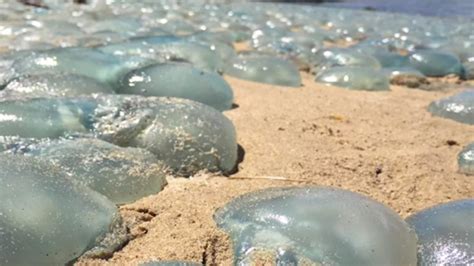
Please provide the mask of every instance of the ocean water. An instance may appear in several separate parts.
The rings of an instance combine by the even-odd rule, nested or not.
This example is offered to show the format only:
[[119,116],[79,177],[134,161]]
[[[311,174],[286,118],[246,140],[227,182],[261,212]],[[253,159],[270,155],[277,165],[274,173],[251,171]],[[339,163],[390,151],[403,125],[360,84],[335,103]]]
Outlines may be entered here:
[[[343,8],[362,9],[371,8],[379,11],[394,12],[410,14],[416,14],[428,16],[453,17],[460,16],[465,17],[474,18],[474,0],[342,0],[340,1],[328,2],[320,4],[323,6]],[[293,1],[285,1],[288,2],[295,2]]]

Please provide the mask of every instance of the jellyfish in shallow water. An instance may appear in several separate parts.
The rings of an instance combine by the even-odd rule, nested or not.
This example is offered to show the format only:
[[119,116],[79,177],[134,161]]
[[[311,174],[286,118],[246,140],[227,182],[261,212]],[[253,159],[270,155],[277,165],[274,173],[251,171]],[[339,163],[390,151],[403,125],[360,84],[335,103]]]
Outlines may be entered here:
[[231,76],[252,81],[277,85],[293,87],[297,87],[301,86],[301,77],[298,69],[294,64],[289,61],[275,57],[263,56],[247,56],[242,55],[234,57],[226,66],[223,73]]
[[390,90],[389,78],[380,70],[362,67],[333,67],[335,68],[330,68],[319,73],[315,78],[316,82],[326,83],[324,84],[331,85],[341,87],[349,89],[356,90],[379,91]]
[[431,76],[436,77],[445,76],[451,74],[459,75],[460,77],[463,71],[463,67],[459,59],[456,55],[449,53],[437,51],[425,50],[423,51],[418,51],[410,55],[409,59],[411,67],[412,66],[427,76]]
[[474,265],[474,199],[466,199],[438,205],[419,212],[405,219],[414,229],[418,237],[418,265]]
[[394,212],[382,204],[358,194],[339,189],[311,187],[286,188],[268,189],[247,194],[237,198],[216,212],[215,217],[216,224],[229,233],[233,239],[236,265],[245,265],[265,260],[278,265],[295,265],[309,263],[327,265],[416,265],[416,237],[405,222]]
[[78,139],[72,140],[50,141],[36,145],[32,145],[28,148],[22,147],[23,150],[27,149],[26,155],[36,156],[50,162],[59,167],[70,176],[70,178],[76,182],[86,186],[104,195],[116,204],[120,204],[132,202],[138,199],[161,191],[166,183],[165,177],[166,171],[166,166],[162,163],[152,154],[146,150],[137,148],[124,148],[96,139]]
[[458,164],[460,172],[470,175],[474,175],[474,143],[472,143],[463,148],[463,150],[459,153],[458,158]]
[[20,99],[46,97],[63,97],[85,95],[96,93],[114,94],[113,88],[88,77],[74,74],[62,73],[36,75],[28,75],[17,78],[9,82],[4,89],[0,92],[0,96],[4,99]]
[[203,103],[222,111],[230,109],[233,102],[233,91],[225,80],[217,73],[200,70],[189,64],[183,63],[169,63],[165,64],[157,64],[138,69],[131,72],[124,76],[118,89],[118,93],[125,94],[134,94],[146,96],[163,96],[189,99]]
[[0,265],[64,265],[71,262],[85,252],[87,256],[105,256],[109,255],[127,240],[126,230],[122,225],[116,206],[102,195],[86,187],[78,185],[67,179],[66,174],[57,167],[42,161],[24,156],[8,155],[1,154],[0,159],[0,233],[2,241],[0,243]]
[[470,124],[474,124],[474,90],[469,89],[449,97],[432,102],[428,107],[428,111],[434,115],[454,120],[463,123]]

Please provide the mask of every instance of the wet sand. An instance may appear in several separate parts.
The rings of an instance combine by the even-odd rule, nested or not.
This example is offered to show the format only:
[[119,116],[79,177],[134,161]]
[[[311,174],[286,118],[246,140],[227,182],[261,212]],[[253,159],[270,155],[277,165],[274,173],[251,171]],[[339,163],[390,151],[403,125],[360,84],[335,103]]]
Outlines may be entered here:
[[108,260],[79,260],[78,265],[135,265],[152,260],[185,260],[199,262],[209,265],[232,265],[232,247],[229,237],[217,228],[213,220],[214,211],[235,197],[244,193],[269,187],[313,185],[318,186],[333,186],[361,193],[386,204],[404,217],[422,209],[436,204],[464,198],[474,197],[474,178],[457,172],[457,155],[464,145],[474,141],[474,127],[441,118],[434,117],[425,110],[431,101],[456,93],[461,89],[432,92],[393,86],[391,92],[372,92],[354,91],[321,85],[314,82],[311,76],[304,75],[302,88],[289,88],[257,83],[226,77],[234,90],[237,108],[224,113],[235,124],[239,142],[245,153],[238,172],[230,177],[203,175],[191,179],[169,178],[169,184],[161,193],[144,198],[132,204],[121,206],[121,213],[128,224],[134,237],[123,249],[118,251]]

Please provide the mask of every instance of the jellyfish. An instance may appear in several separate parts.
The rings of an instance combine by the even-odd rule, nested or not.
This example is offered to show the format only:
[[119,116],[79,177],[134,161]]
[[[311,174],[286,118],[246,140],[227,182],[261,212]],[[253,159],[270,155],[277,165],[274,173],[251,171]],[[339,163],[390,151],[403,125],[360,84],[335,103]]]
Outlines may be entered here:
[[92,257],[103,257],[111,254],[128,240],[126,229],[123,225],[116,206],[104,196],[86,187],[72,182],[60,168],[41,160],[24,156],[0,154],[0,234],[2,238],[0,245],[0,265],[62,265],[70,263],[83,254]]
[[267,189],[246,194],[235,199],[216,212],[214,218],[218,226],[230,234],[234,244],[235,265],[247,265],[264,261],[281,265],[306,265],[310,264],[333,265],[416,265],[416,236],[404,221],[393,211],[382,204],[359,194],[335,188],[315,187],[288,187]]
[[134,94],[146,96],[162,96],[183,98],[201,102],[222,111],[230,109],[233,102],[233,92],[231,88],[225,80],[221,76],[214,72],[209,72],[198,69],[189,64],[183,63],[168,63],[164,64],[156,64],[134,70],[124,76],[118,89],[118,93],[123,94]]
[[414,228],[418,237],[418,265],[474,265],[474,199],[465,199],[437,205],[414,214],[405,220]]

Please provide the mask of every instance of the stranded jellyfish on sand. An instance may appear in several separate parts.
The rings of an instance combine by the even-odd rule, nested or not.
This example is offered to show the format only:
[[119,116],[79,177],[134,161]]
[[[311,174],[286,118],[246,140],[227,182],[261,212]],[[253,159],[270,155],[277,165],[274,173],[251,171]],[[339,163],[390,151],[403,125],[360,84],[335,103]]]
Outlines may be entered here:
[[428,107],[428,111],[432,113],[433,115],[454,120],[461,123],[470,124],[474,124],[474,89],[468,89],[452,96],[432,102]]
[[84,186],[79,185],[67,179],[66,174],[56,167],[48,163],[24,156],[8,155],[0,155],[0,233],[2,240],[0,244],[0,265],[63,265],[72,261],[87,251],[89,256],[105,256],[109,255],[127,240],[126,230],[122,225],[118,211],[114,204],[102,195]]
[[114,95],[102,95],[94,97],[62,98],[49,99],[43,98],[21,101],[4,101],[0,103],[0,136],[27,138],[58,138],[70,135],[90,135],[123,147],[134,147],[146,149],[152,153],[176,174],[188,176],[203,170],[214,172],[231,172],[237,162],[237,150],[236,135],[233,123],[221,113],[213,108],[200,103],[183,99]]
[[236,264],[264,261],[281,265],[295,265],[299,263],[313,263],[327,265],[416,265],[416,236],[404,221],[394,212],[382,204],[359,194],[339,189],[319,187],[294,187],[286,188],[267,189],[246,194],[235,199],[216,212],[215,217],[216,224],[230,234],[233,240]]
[[474,199],[466,199],[440,204],[419,212],[405,219],[414,229],[418,237],[418,265],[474,265]]
[[117,204],[129,203],[149,195],[157,193],[162,190],[166,182],[165,178],[167,167],[161,162],[151,153],[145,149],[126,147],[121,147],[96,139],[88,139],[62,140],[47,141],[39,144],[33,144],[28,147],[22,146],[26,156],[36,156],[44,160],[52,163],[66,173],[70,178],[76,182],[86,186],[102,194]]
[[169,63],[152,65],[143,68],[137,69],[125,75],[118,89],[118,93],[125,94],[134,94],[146,96],[163,96],[189,99],[206,104],[213,107],[218,110],[223,111],[231,108],[233,101],[233,92],[229,85],[221,76],[214,72],[209,72],[195,68],[191,64],[183,63]]

